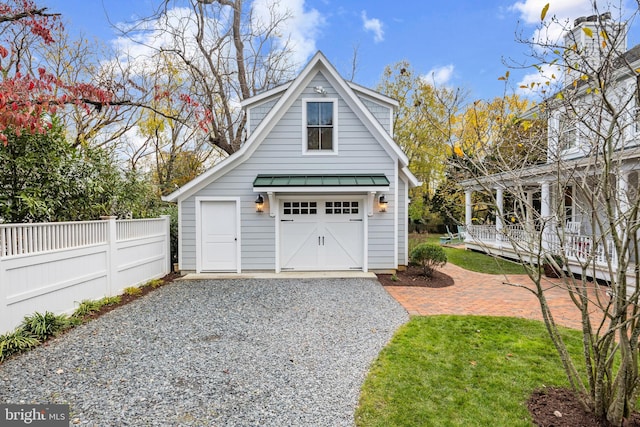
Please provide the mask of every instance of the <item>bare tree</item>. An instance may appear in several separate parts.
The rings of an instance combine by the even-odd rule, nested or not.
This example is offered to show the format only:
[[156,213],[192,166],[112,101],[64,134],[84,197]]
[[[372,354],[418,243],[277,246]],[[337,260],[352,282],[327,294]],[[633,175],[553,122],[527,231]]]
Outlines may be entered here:
[[[489,197],[489,206],[495,213],[495,225],[473,225],[471,206],[467,206],[468,245],[517,258],[526,265],[534,286],[530,288],[507,280],[511,285],[525,287],[537,297],[549,335],[557,350],[571,386],[581,397],[585,408],[613,425],[620,426],[635,408],[640,390],[638,367],[640,328],[640,261],[638,248],[640,163],[640,78],[640,46],[626,50],[626,23],[594,8],[594,15],[577,19],[572,25],[555,19],[545,20],[545,8],[539,33],[544,34],[550,24],[564,26],[564,42],[529,41],[536,68],[548,76],[538,87],[546,88],[545,99],[522,120],[503,120],[502,129],[489,140],[456,146],[456,167],[465,170],[469,179],[462,183],[468,193],[481,192]],[[578,363],[569,352],[555,321],[548,299],[548,290],[560,287],[567,291],[582,317],[582,363]],[[547,279],[539,268],[546,264],[560,274],[560,279]],[[535,122],[543,122],[533,133]]]
[[195,110],[197,122],[205,132],[209,143],[227,153],[233,153],[239,149],[245,138],[246,118],[239,107],[241,101],[291,79],[298,64],[292,64],[288,39],[282,39],[283,25],[291,15],[278,12],[277,3],[273,3],[266,11],[257,11],[254,4],[239,0],[190,0],[188,13],[171,7],[175,1],[165,0],[154,15],[136,26],[126,30],[123,34],[141,43],[141,27],[148,36],[161,36],[162,40],[156,46],[155,55],[167,55],[189,82],[189,86],[181,100]]

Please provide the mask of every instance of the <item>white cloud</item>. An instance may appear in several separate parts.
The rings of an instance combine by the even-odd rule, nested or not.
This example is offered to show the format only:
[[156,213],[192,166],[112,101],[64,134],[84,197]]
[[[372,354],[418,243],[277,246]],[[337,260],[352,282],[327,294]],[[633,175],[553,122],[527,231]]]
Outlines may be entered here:
[[374,36],[374,42],[378,43],[384,40],[384,36],[383,23],[379,19],[375,18],[368,18],[366,13],[367,12],[363,10],[361,14],[363,25],[364,30],[373,32]]
[[512,5],[510,9],[519,13],[522,20],[528,24],[536,24],[540,22],[541,13],[546,4],[550,4],[546,16],[546,20],[554,16],[561,21],[568,19],[572,19],[584,15],[592,14],[592,5],[590,0],[565,0],[559,1],[539,0],[526,0],[519,1]]
[[[563,44],[562,39],[565,31],[573,27],[573,21],[580,16],[586,16],[594,14],[593,5],[590,0],[564,0],[560,1],[538,0],[523,0],[510,5],[509,10],[518,13],[521,20],[524,24],[538,27],[532,33],[531,39],[534,44],[534,49],[540,54],[545,53],[541,45],[550,44]],[[517,91],[520,95],[532,97],[537,95],[545,97],[557,90],[554,86],[560,84],[562,77],[562,71],[557,67],[547,66],[526,75],[518,83]],[[545,25],[541,25],[541,13],[547,2],[549,6],[545,19]],[[604,8],[602,12],[609,10]]]
[[438,67],[432,69],[427,73],[421,77],[424,81],[430,84],[434,84],[437,86],[446,85],[451,79],[453,77],[454,69],[455,68],[453,64],[449,64],[449,65]]
[[278,30],[279,47],[283,47],[288,41],[292,56],[292,61],[297,65],[304,65],[309,57],[314,54],[316,50],[316,38],[318,37],[320,28],[325,24],[325,18],[315,9],[305,10],[305,0],[282,0],[275,2],[272,0],[254,0],[253,5],[254,18],[263,23],[268,23],[272,14],[279,16],[288,16],[288,18],[280,23]]

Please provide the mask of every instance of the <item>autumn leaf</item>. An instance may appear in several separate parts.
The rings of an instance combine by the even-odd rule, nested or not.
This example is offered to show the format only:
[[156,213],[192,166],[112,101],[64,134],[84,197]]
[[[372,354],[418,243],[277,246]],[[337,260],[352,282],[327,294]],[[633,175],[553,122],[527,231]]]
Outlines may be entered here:
[[582,29],[586,36],[587,35],[589,37],[593,37],[593,33],[592,29],[587,27],[583,27]]
[[549,8],[550,4],[548,2],[543,8],[541,14],[541,21],[544,21],[545,18]]
[[455,146],[454,149],[454,153],[460,157],[462,157],[464,156],[464,152],[462,150],[459,146]]

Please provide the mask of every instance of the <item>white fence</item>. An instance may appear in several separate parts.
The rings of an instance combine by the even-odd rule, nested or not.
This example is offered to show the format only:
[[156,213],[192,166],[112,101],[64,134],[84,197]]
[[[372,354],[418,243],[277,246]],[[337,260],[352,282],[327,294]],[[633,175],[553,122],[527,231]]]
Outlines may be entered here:
[[0,334],[13,330],[22,320],[24,316],[37,312],[71,313],[81,300],[95,300],[103,297],[121,294],[125,287],[140,285],[152,279],[162,277],[170,272],[170,249],[169,216],[164,216],[158,219],[125,220],[117,221],[113,218],[100,221],[35,224],[0,224]]

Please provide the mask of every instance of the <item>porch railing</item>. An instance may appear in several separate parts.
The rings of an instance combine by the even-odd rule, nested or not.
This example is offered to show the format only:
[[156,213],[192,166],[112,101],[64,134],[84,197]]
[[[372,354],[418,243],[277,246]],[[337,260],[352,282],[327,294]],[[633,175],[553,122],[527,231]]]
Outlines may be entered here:
[[[613,242],[610,238],[606,238],[594,244],[592,237],[578,234],[560,233],[550,231],[544,235],[545,244],[550,251],[558,254],[564,251],[565,256],[570,260],[574,260],[582,262],[589,260],[601,265],[607,265],[609,260],[615,268],[617,257],[617,253]],[[537,246],[534,240],[534,234],[529,232],[526,228],[520,225],[506,225],[499,234],[494,225],[472,225],[467,227],[468,236],[467,241],[487,245],[493,247],[503,247],[514,245],[535,250]]]

